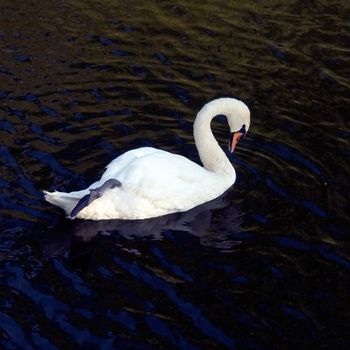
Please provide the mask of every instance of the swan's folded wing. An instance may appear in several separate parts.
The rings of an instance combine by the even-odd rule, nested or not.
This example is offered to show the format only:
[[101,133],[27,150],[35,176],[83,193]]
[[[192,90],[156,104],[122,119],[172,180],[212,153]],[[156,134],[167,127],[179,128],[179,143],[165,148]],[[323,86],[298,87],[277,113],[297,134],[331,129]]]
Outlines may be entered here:
[[126,168],[134,161],[145,156],[149,155],[153,153],[159,152],[159,150],[151,147],[144,147],[136,149],[127,152],[121,155],[113,160],[106,166],[106,170],[102,176],[101,180],[103,181],[115,177],[121,171]]
[[182,156],[162,151],[138,159],[130,163],[128,167],[118,174],[118,179],[128,188],[142,198],[147,198],[150,202],[157,203],[157,206],[169,205],[179,207],[183,206],[187,202],[191,203],[198,200],[199,197],[204,197],[215,189],[215,176],[199,165]]

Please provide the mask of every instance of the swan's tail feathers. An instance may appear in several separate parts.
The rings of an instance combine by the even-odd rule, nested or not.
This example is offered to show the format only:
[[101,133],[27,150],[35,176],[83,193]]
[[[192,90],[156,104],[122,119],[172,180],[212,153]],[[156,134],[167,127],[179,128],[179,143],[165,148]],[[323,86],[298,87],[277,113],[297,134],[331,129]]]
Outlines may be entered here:
[[61,208],[65,211],[67,215],[71,215],[70,214],[72,210],[76,205],[79,201],[81,197],[74,194],[62,192],[55,191],[53,192],[43,191],[45,199],[45,200],[54,205]]

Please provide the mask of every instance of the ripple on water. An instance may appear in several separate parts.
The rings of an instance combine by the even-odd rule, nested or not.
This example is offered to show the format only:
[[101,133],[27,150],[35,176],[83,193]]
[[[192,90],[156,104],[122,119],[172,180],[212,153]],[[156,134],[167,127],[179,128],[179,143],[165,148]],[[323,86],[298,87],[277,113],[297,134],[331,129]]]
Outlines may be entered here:
[[[339,318],[347,306],[345,295],[350,260],[345,248],[349,223],[348,147],[349,129],[344,120],[348,112],[347,41],[346,8],[344,4],[284,2],[257,4],[231,2],[224,5],[217,1],[199,5],[194,2],[161,3],[88,1],[75,0],[69,3],[48,3],[43,10],[23,2],[18,12],[16,5],[3,7],[0,15],[9,25],[1,32],[2,62],[0,69],[0,229],[0,348],[55,349],[83,347],[148,349],[190,348],[284,349],[345,348],[348,324]],[[225,196],[192,211],[141,222],[82,222],[65,220],[61,211],[44,203],[41,189],[73,190],[83,188],[98,178],[111,159],[129,149],[148,145],[179,153],[199,162],[192,139],[192,125],[195,114],[206,101],[221,96],[235,96],[247,102],[252,111],[252,124],[248,134],[230,158],[237,171],[237,183]],[[219,143],[225,146],[229,135],[222,115],[213,124]]]

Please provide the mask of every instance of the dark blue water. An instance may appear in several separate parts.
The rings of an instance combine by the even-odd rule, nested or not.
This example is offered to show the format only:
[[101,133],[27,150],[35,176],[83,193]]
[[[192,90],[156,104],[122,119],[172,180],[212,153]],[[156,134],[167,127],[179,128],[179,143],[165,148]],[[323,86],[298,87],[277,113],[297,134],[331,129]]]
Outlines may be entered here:
[[[87,1],[74,0],[67,2],[34,3],[26,0],[0,5],[0,95],[0,349],[348,349],[350,324],[349,295],[349,194],[349,101],[349,7],[346,2],[278,2],[248,3],[164,1],[158,2]],[[199,162],[192,138],[192,124],[196,113],[204,103],[218,96],[236,96],[248,104],[252,113],[252,123],[248,134],[231,157],[237,173],[237,183],[224,196],[186,213],[136,222],[67,220],[61,211],[44,202],[41,189],[68,191],[83,188],[99,177],[110,160],[132,148],[150,145],[181,154]],[[226,148],[229,133],[221,118],[213,125],[219,142]]]

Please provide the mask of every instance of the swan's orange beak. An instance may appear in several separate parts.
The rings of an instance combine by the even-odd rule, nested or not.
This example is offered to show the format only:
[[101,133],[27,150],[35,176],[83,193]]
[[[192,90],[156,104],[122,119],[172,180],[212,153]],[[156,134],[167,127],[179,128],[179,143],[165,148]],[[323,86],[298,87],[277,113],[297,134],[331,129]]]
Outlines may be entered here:
[[233,153],[234,150],[240,138],[241,138],[243,134],[239,131],[232,133],[231,134],[229,145],[229,149],[230,153]]

